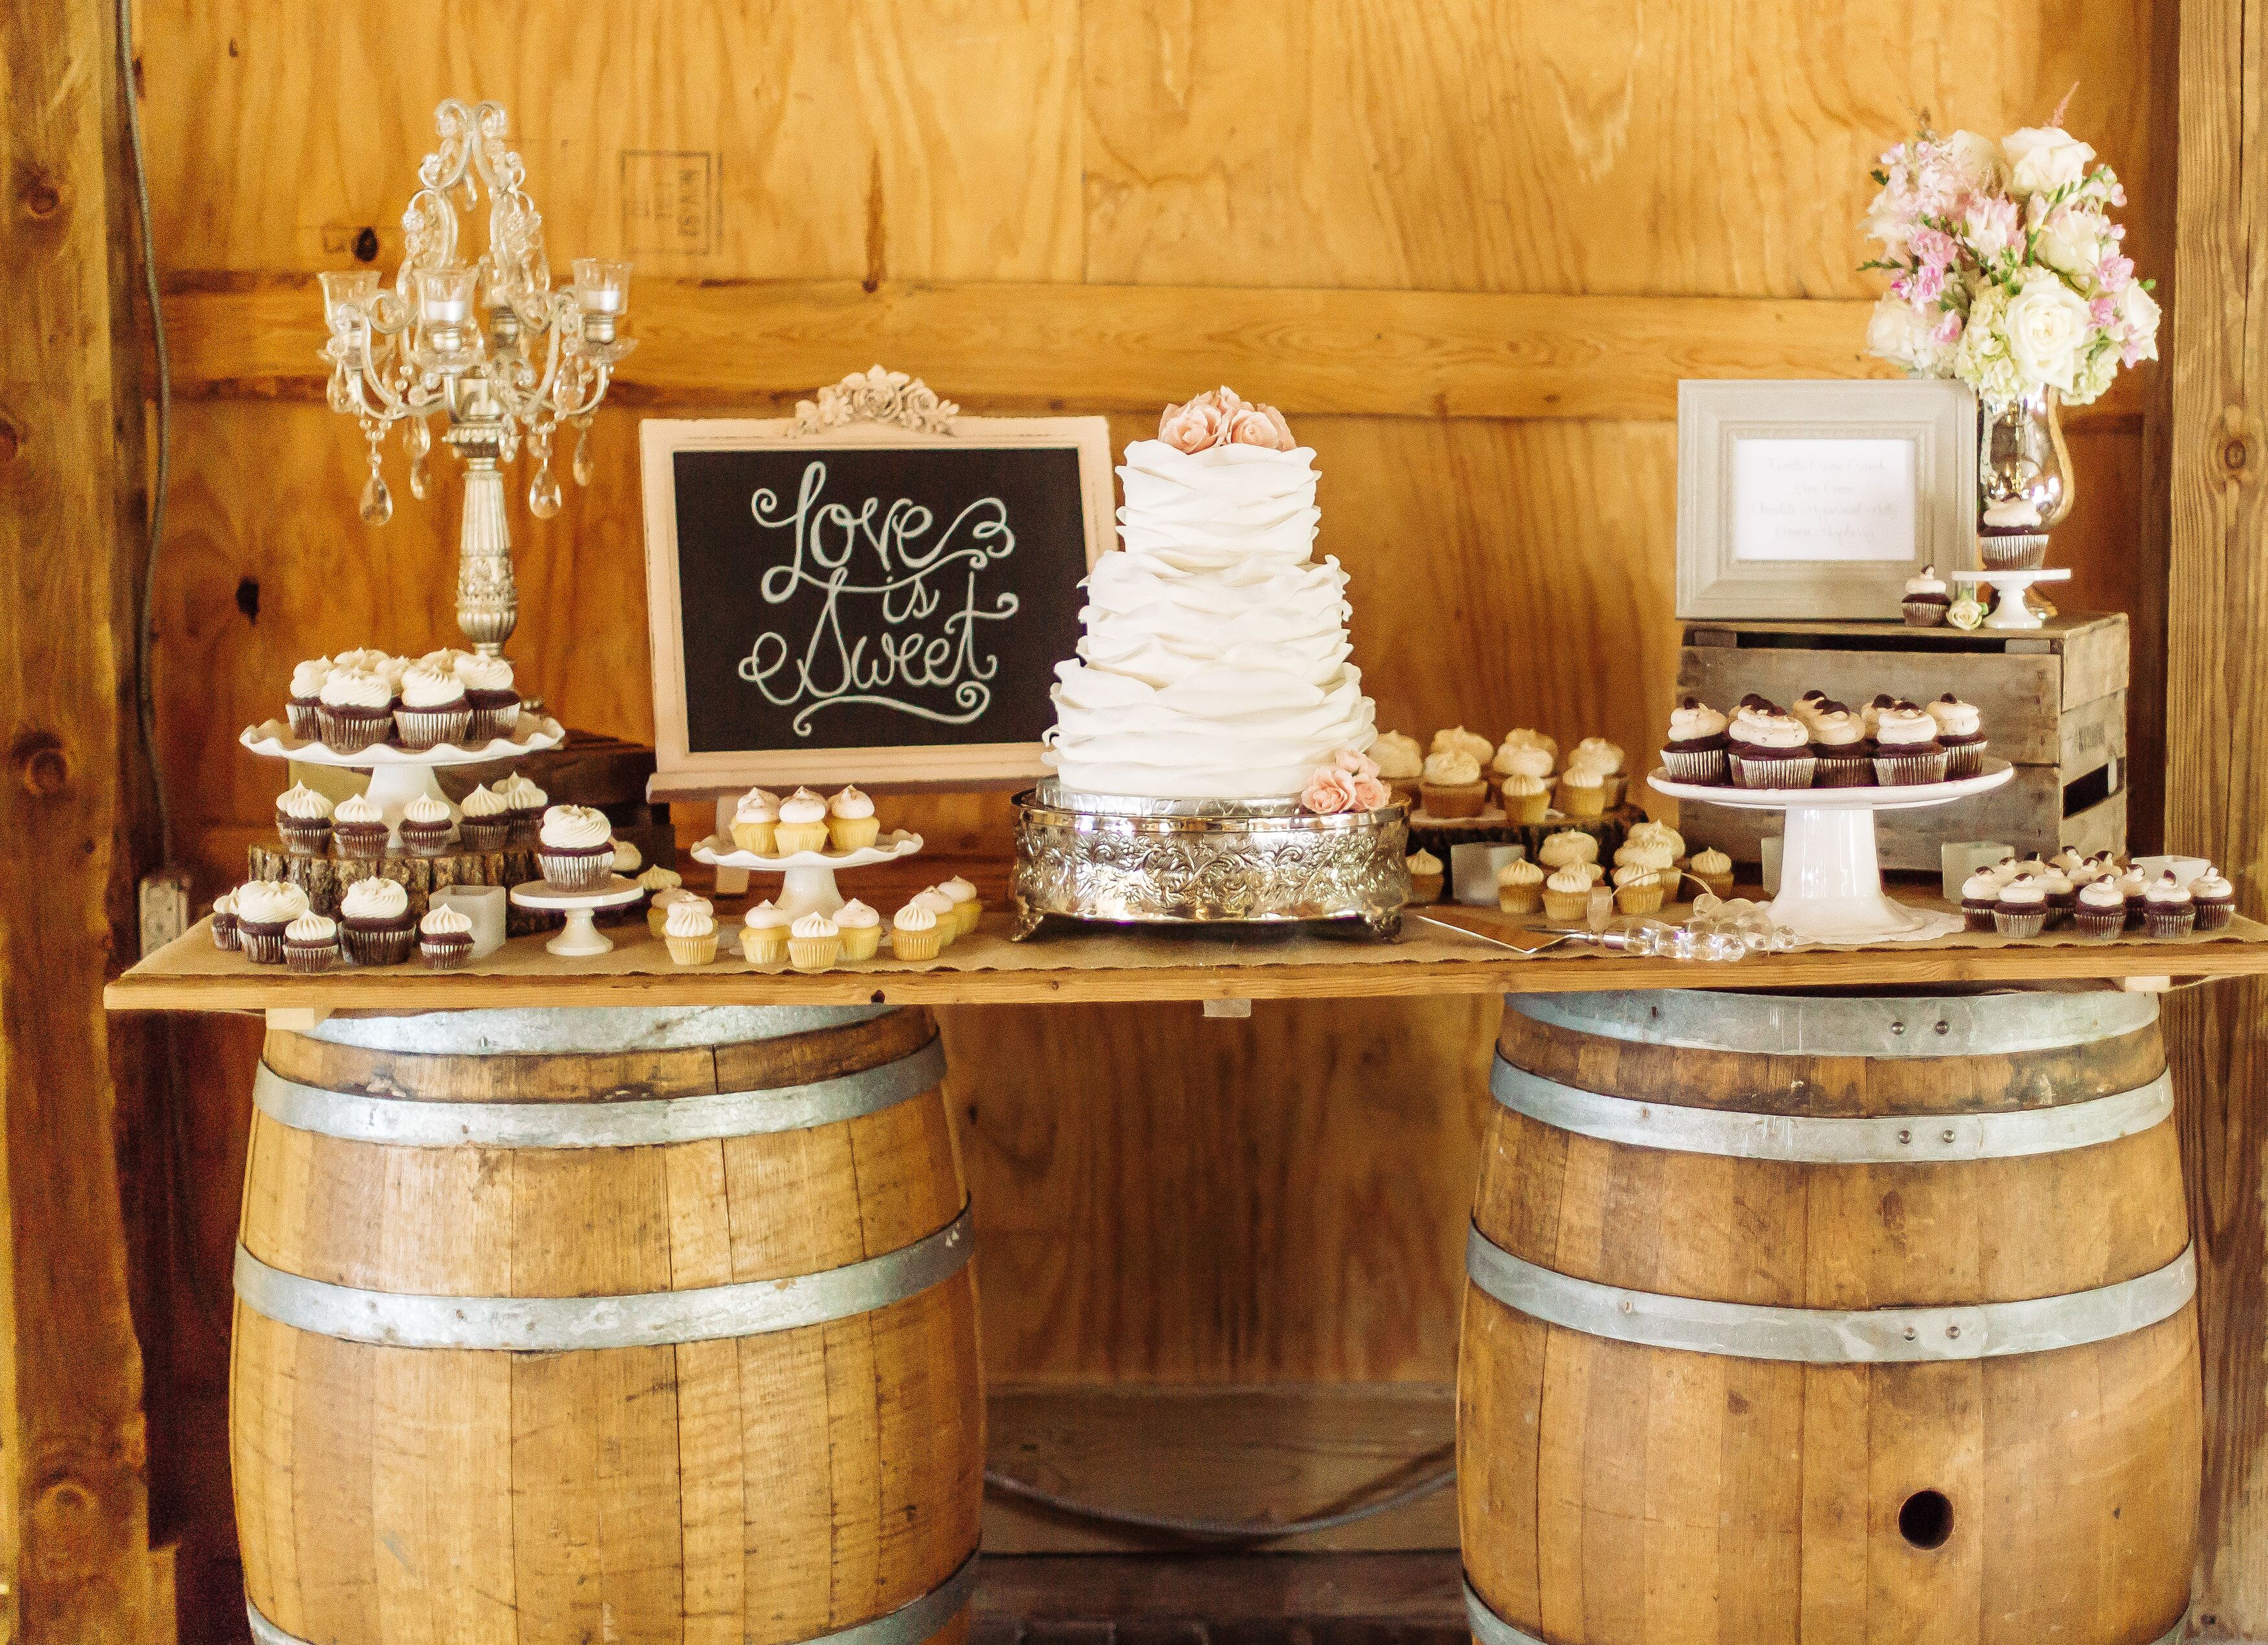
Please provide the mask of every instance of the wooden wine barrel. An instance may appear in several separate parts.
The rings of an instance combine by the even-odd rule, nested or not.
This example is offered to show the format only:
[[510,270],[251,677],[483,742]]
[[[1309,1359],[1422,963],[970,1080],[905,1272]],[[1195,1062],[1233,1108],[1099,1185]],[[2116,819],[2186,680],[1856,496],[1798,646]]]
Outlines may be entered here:
[[1470,1626],[1484,1645],[1843,1645],[1927,1640],[1933,1645],[2141,1645],[2177,1635],[2189,1591],[2201,1464],[2201,1393],[2190,1246],[2169,1083],[2151,996],[2103,992],[1930,998],[1779,996],[1697,992],[1514,997],[1507,1002],[1469,1253],[1458,1414],[1460,1507]]
[[900,1644],[964,1637],[982,1494],[983,1412],[965,1191],[940,1092],[945,1061],[926,1011],[867,1008],[485,1011],[328,1020],[310,1033],[270,1033],[259,1074],[238,1264],[231,1413],[234,1488],[253,1634],[264,1645],[523,1645],[526,1641]]

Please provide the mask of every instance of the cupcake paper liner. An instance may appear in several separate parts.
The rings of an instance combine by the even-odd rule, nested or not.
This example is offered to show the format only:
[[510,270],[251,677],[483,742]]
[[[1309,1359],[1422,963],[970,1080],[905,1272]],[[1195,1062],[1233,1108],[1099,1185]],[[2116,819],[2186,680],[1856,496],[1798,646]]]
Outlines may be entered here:
[[1977,540],[1980,562],[1988,569],[2009,570],[2038,569],[2043,564],[2049,540],[2046,533],[2022,533],[2008,535],[1980,535]]
[[449,853],[452,844],[449,829],[446,826],[433,834],[420,833],[406,824],[401,831],[403,846],[408,852],[422,857],[433,857]]
[[775,829],[775,849],[777,855],[787,856],[804,851],[824,852],[828,842],[829,831],[824,820],[815,823],[778,823]]
[[471,954],[473,944],[469,937],[460,942],[438,943],[420,938],[420,955],[428,968],[435,970],[458,969],[464,966]]
[[333,825],[328,817],[311,820],[278,815],[276,825],[278,834],[287,852],[293,855],[321,856],[327,853],[333,833]]
[[879,837],[880,818],[870,817],[862,819],[829,818],[828,834],[834,850],[845,854],[872,847]]
[[1963,904],[1964,928],[1967,931],[1978,933],[1992,932],[1997,929],[1995,909],[1990,907],[1972,907]]
[[1503,801],[1503,808],[1509,822],[1524,826],[1535,826],[1543,823],[1550,809],[1550,792],[1548,789],[1532,796],[1506,797]]
[[1579,892],[1555,892],[1547,886],[1541,892],[1543,908],[1547,919],[1556,923],[1582,923],[1586,917],[1589,899],[1589,888]]
[[316,740],[321,736],[321,723],[320,705],[315,703],[286,702],[286,723],[291,736],[301,740]]
[[778,964],[786,958],[788,943],[787,927],[755,928],[743,926],[740,942],[742,955],[749,963],[762,965]]
[[744,822],[736,820],[732,826],[730,832],[735,848],[766,857],[773,855],[776,848],[776,824],[771,822]]
[[2006,909],[1995,909],[1995,926],[2000,936],[2014,938],[2029,938],[2037,936],[2044,927],[2047,909],[2043,907],[2022,912],[2011,912]]
[[417,751],[426,750],[445,743],[460,745],[466,741],[472,714],[468,707],[461,705],[450,709],[396,709],[394,717],[396,731],[402,747]]
[[1874,759],[1866,754],[1835,754],[1817,756],[1814,786],[1820,788],[1844,788],[1875,785]]
[[251,963],[265,965],[281,964],[284,960],[284,940],[281,928],[271,933],[261,933],[239,928],[240,948]]
[[1618,910],[1625,915],[1645,915],[1659,912],[1664,899],[1664,886],[1659,878],[1649,882],[1633,882],[1616,888],[1616,900]]
[[1913,600],[1903,603],[1904,619],[1909,627],[1933,627],[1945,625],[1949,610],[1949,602]]
[[612,870],[612,851],[572,854],[539,849],[538,856],[541,870],[547,885],[556,892],[578,892],[596,889],[610,877]]
[[1946,751],[1940,750],[1926,754],[1876,754],[1874,762],[1878,782],[1882,786],[1913,786],[1934,783],[1945,780],[1947,761]]
[[2157,907],[2146,908],[2145,928],[2150,938],[2161,940],[2190,935],[2196,925],[2196,911],[2192,905],[2169,910]]
[[853,963],[869,961],[874,958],[879,949],[882,928],[878,924],[866,927],[843,927],[840,932],[843,961]]
[[2105,938],[2121,934],[2125,924],[2124,909],[2097,910],[2082,906],[2074,914],[2074,923],[2080,933],[2091,938]]
[[718,944],[718,934],[714,929],[699,936],[668,935],[665,940],[673,962],[681,966],[700,966],[711,963],[716,958]]
[[1410,902],[1413,904],[1432,904],[1440,901],[1446,879],[1444,875],[1412,876]]
[[1558,791],[1557,799],[1558,807],[1565,815],[1576,818],[1594,819],[1603,815],[1607,806],[1604,786],[1594,788],[1569,787],[1563,785]]
[[788,944],[789,959],[793,969],[804,972],[823,971],[836,964],[843,948],[842,937],[838,936],[817,938],[791,937]]
[[460,849],[468,852],[488,852],[504,849],[508,843],[513,826],[509,817],[498,816],[483,818],[462,817],[458,823],[458,843]]
[[1665,771],[1671,780],[1686,783],[1719,784],[1727,781],[1727,754],[1723,747],[1701,750],[1662,750],[1661,756]]
[[899,960],[918,963],[936,959],[941,946],[937,929],[917,931],[894,927],[892,941],[894,953]]
[[379,862],[383,860],[387,852],[387,831],[383,825],[350,825],[344,827],[335,827],[334,839],[338,856],[344,860],[357,862]]
[[239,929],[232,918],[225,923],[216,917],[210,928],[212,938],[216,948],[224,951],[239,951],[241,945]]
[[477,746],[498,738],[510,738],[515,731],[520,706],[516,701],[505,708],[471,708],[464,736],[469,744]]
[[1947,745],[1945,774],[1947,780],[1958,780],[1980,775],[1988,745],[1986,741],[1982,740],[1973,743]]
[[335,942],[321,946],[285,944],[284,958],[290,970],[298,974],[320,974],[335,968],[340,958],[338,945]]
[[345,715],[327,707],[319,710],[318,725],[323,741],[334,753],[355,753],[385,741],[393,728],[393,715],[383,711],[373,711],[368,714]]
[[1538,884],[1513,887],[1499,885],[1498,892],[1498,906],[1503,912],[1513,914],[1534,914],[1543,907],[1543,887]]
[[405,960],[418,934],[413,925],[404,925],[397,929],[359,929],[350,925],[342,925],[342,935],[348,959],[357,966],[376,966],[400,965]]
[[2217,930],[2227,927],[2234,917],[2235,910],[2233,904],[2199,900],[2194,904],[2194,929],[2199,931]]
[[1485,807],[1487,788],[1484,782],[1442,786],[1427,783],[1422,786],[1422,808],[1432,817],[1452,819],[1478,817]]
[[1747,789],[1806,789],[1813,786],[1817,761],[1814,756],[1808,754],[1760,759],[1734,754],[1729,757],[1734,786]]

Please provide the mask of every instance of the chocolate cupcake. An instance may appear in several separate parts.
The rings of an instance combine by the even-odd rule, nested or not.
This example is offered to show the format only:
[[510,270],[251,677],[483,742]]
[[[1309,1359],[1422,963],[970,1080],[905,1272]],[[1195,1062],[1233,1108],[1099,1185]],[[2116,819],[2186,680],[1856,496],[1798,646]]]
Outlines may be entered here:
[[398,738],[402,746],[417,752],[442,745],[465,744],[472,714],[464,688],[454,674],[414,664],[404,672],[400,689],[400,699],[393,717]]
[[469,745],[478,746],[497,738],[511,738],[514,735],[521,705],[511,663],[500,657],[469,655],[456,658],[453,673],[462,687],[469,710],[469,723],[465,734]]
[[1981,726],[1981,712],[1948,692],[1926,708],[1936,725],[1938,741],[1947,753],[1946,777],[1950,781],[1980,775],[1989,741]]
[[589,807],[561,804],[544,812],[537,848],[538,860],[547,885],[553,891],[577,892],[592,891],[604,884],[611,873],[614,853],[611,825],[602,812]]
[[352,862],[377,863],[385,859],[390,832],[380,808],[364,795],[355,795],[339,803],[332,813],[333,834],[339,857]]
[[284,935],[291,922],[309,911],[308,900],[304,889],[288,881],[248,881],[234,893],[239,944],[247,958],[255,964],[273,965],[284,963]]
[[504,849],[509,841],[513,824],[510,803],[504,797],[483,785],[478,785],[464,797],[456,819],[459,848],[469,852],[486,852]]
[[287,723],[292,736],[303,740],[317,740],[321,737],[320,713],[320,690],[335,665],[327,657],[302,661],[294,669],[286,705]]
[[396,965],[405,960],[416,936],[416,922],[409,910],[407,888],[397,881],[372,876],[350,885],[339,906],[346,957],[357,966]]
[[1733,786],[1749,789],[1808,789],[1813,785],[1816,762],[1811,752],[1809,734],[1800,722],[1778,709],[1764,699],[1745,699],[1730,723],[1727,760]]
[[2022,938],[2035,937],[2043,929],[2047,917],[2046,890],[2040,881],[2029,876],[2022,876],[2000,888],[1995,908],[1995,928],[2002,936]]
[[2074,925],[2080,934],[2090,938],[2105,938],[2119,935],[2125,928],[2125,901],[2115,878],[2095,878],[2079,888],[2073,915]]
[[2191,881],[2188,887],[2195,914],[2195,929],[2199,931],[2213,931],[2226,928],[2234,917],[2235,910],[2235,886],[2209,865],[2205,874]]
[[455,812],[446,802],[429,794],[416,796],[405,805],[398,830],[404,849],[413,855],[431,857],[446,852],[454,829]]
[[2191,890],[2180,882],[2170,869],[2146,890],[2144,902],[2145,930],[2151,938],[2162,940],[2188,936],[2195,927],[2197,914]]
[[2047,895],[2048,917],[2047,929],[2057,929],[2071,922],[2076,909],[2078,888],[2076,883],[2060,870],[2051,866],[2041,880]]
[[240,947],[235,900],[232,893],[223,893],[212,905],[210,932],[216,948],[224,951],[238,951]]
[[1947,753],[1936,735],[1936,722],[1927,712],[1911,703],[1900,701],[1879,709],[1876,720],[1874,767],[1877,782],[1883,786],[1911,786],[1940,782],[1945,779]]
[[386,740],[394,725],[392,686],[382,675],[364,670],[335,668],[326,679],[320,694],[318,720],[323,743],[335,753],[356,753]]
[[1981,870],[1971,874],[1962,884],[1961,901],[1965,929],[1971,932],[1990,932],[1996,929],[1996,915],[2001,887],[1999,880],[1990,871]]
[[311,911],[296,917],[286,929],[284,940],[284,961],[291,971],[302,974],[320,974],[336,967],[341,953],[337,922],[328,917]]
[[2139,870],[2130,868],[2122,873],[2117,881],[2126,909],[2126,929],[2132,931],[2143,929],[2146,922],[2147,881]]
[[495,791],[509,803],[512,823],[510,844],[531,848],[537,844],[541,821],[550,804],[546,792],[520,773],[514,773],[497,785]]
[[1945,622],[1952,602],[1947,582],[1936,576],[1933,564],[1926,566],[1921,573],[1907,580],[1904,585],[1902,607],[1905,621],[1909,626],[1925,627],[1942,626]]
[[418,925],[418,945],[421,958],[429,968],[438,970],[460,967],[470,955],[474,942],[470,918],[459,909],[442,903],[429,909]]
[[1728,782],[1729,721],[1727,716],[1692,696],[1687,696],[1670,716],[1668,738],[1660,753],[1665,772],[1672,781],[1720,786]]
[[1811,751],[1815,759],[1815,786],[1829,789],[1874,785],[1874,745],[1866,734],[1862,717],[1837,701],[1822,699],[1813,706],[1809,720]]
[[297,782],[276,799],[276,826],[286,851],[291,855],[321,856],[328,853],[334,830],[332,803],[324,796]]

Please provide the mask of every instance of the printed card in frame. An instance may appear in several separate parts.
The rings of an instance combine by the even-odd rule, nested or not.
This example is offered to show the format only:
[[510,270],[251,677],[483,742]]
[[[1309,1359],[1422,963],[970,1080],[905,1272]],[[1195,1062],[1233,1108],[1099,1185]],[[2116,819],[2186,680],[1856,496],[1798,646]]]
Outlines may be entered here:
[[649,791],[656,800],[707,798],[755,786],[858,784],[883,791],[1016,787],[1044,775],[1040,735],[1052,720],[1052,670],[1078,643],[1080,579],[1114,538],[1114,497],[1108,424],[1102,417],[1008,419],[952,416],[942,431],[871,422],[814,429],[794,419],[644,420],[640,434],[657,767]]
[[1976,401],[1967,386],[1951,380],[1838,381],[1682,381],[1678,423],[1677,614],[1681,619],[1896,620],[1905,582],[1927,564],[1944,571],[1976,567]]

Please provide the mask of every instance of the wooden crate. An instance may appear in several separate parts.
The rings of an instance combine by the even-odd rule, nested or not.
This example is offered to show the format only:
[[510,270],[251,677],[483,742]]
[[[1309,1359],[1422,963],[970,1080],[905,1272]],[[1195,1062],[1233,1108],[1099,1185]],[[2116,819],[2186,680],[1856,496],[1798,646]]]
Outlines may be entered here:
[[[2126,702],[2129,675],[2129,621],[2124,614],[2066,613],[2036,631],[1968,631],[1888,623],[1770,621],[1688,623],[1681,652],[1678,690],[1726,710],[1745,693],[1757,692],[1785,706],[1815,687],[1856,708],[1883,691],[1924,703],[1950,691],[1981,709],[1992,757],[2011,760],[2016,774],[1999,789],[1949,806],[1878,816],[1878,851],[1884,869],[1936,872],[1946,841],[1998,840],[2024,848],[2125,849],[2126,841]],[[1693,806],[1685,810],[1685,832],[1747,863],[1760,861],[1760,840],[1782,827],[1778,815]]]

